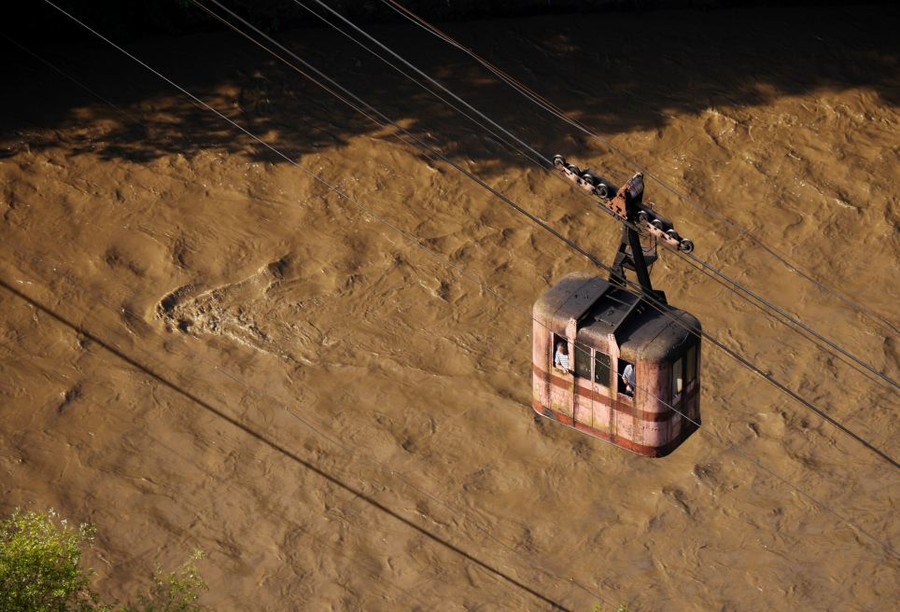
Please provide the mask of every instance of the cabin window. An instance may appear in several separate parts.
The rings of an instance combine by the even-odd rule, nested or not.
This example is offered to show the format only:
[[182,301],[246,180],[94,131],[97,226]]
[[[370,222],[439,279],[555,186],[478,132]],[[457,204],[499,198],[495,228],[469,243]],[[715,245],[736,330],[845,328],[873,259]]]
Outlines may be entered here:
[[680,401],[682,392],[692,389],[697,378],[697,367],[698,363],[697,358],[698,348],[696,344],[687,349],[686,353],[673,362],[672,367],[672,383],[671,396],[674,402]]
[[610,369],[610,359],[608,355],[599,351],[595,351],[594,372],[594,382],[608,387],[610,383],[610,378],[611,374]]
[[633,398],[636,390],[636,372],[633,364],[623,360],[619,360],[618,365],[618,370],[619,374],[618,381],[618,394]]
[[568,342],[566,338],[554,333],[552,334],[551,357],[550,361],[554,369],[559,373],[570,373],[571,361],[568,349]]
[[577,344],[576,343],[574,353],[575,360],[574,363],[575,376],[591,380],[591,358],[590,349]]
[[672,391],[671,395],[674,401],[675,400],[679,399],[684,385],[683,373],[684,367],[684,358],[680,358],[673,363],[672,376]]
[[697,361],[697,346],[693,345],[688,350],[686,354],[685,377],[687,387],[690,388],[696,379]]

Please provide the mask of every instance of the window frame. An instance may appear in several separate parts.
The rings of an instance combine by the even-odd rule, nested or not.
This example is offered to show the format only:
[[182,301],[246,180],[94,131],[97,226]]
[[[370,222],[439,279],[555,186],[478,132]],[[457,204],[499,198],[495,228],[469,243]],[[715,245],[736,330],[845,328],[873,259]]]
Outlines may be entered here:
[[[608,389],[611,387],[612,374],[611,361],[610,355],[595,348],[591,350],[595,353],[592,362],[593,371],[591,380],[592,380],[594,384],[598,384],[603,386]],[[597,379],[597,359],[599,355],[606,359],[603,367],[606,371],[606,381],[602,382]]]
[[[575,342],[573,353],[572,371],[575,377],[585,379],[589,381],[593,380],[593,357],[592,353],[594,349],[590,347],[586,349],[582,347],[583,346]],[[581,375],[579,368],[581,361],[579,358],[579,353],[586,353],[588,366],[587,371],[587,376]]]
[[[556,348],[559,343],[564,343],[568,349],[570,343],[566,337],[551,331],[551,339],[549,365],[549,371],[561,376],[563,375],[560,371],[556,369],[555,358]],[[568,353],[570,370],[564,376],[572,376],[573,354],[571,351]]]
[[[618,368],[616,374],[616,385],[617,397],[619,400],[626,399],[629,401],[635,401],[638,389],[638,376],[636,363],[624,359],[620,357],[617,364]],[[626,385],[623,378],[626,365],[631,365],[634,371],[635,384],[631,395],[628,394],[626,390]]]
[[[670,380],[670,390],[673,404],[680,401],[683,395],[691,391],[696,387],[699,376],[699,343],[694,343],[689,346],[678,358],[672,361]],[[681,390],[677,389],[676,382],[678,378],[675,371],[680,367],[681,377]]]
[[697,344],[692,344],[684,354],[685,366],[684,370],[685,386],[687,390],[693,389],[697,381],[699,372],[698,369],[698,358],[699,348]]
[[[672,362],[670,382],[670,391],[673,404],[678,403],[681,399],[685,389],[684,373],[685,367],[685,355],[683,354]],[[678,384],[680,381],[680,389]],[[677,370],[678,375],[675,374]]]

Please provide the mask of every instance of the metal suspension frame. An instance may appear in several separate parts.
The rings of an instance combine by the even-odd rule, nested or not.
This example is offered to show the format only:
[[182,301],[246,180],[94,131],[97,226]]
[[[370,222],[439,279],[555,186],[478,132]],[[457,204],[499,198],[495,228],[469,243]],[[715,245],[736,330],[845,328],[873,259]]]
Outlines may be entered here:
[[666,303],[665,293],[653,288],[648,264],[641,241],[641,235],[649,236],[669,249],[689,253],[693,251],[693,242],[679,235],[671,222],[654,211],[652,203],[643,203],[644,184],[642,173],[636,173],[620,188],[616,189],[601,177],[587,169],[583,170],[567,162],[563,156],[557,154],[553,159],[554,165],[567,178],[599,199],[597,203],[623,222],[623,234],[609,276],[609,280],[623,287],[627,285],[625,270],[629,269],[635,272],[641,289],[646,296]]

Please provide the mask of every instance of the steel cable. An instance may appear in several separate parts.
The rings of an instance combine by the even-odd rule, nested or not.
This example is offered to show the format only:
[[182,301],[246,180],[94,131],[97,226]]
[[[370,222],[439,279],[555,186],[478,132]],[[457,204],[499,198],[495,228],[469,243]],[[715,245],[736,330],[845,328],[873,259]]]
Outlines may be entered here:
[[[360,567],[376,581],[385,583],[404,594],[411,600],[415,600],[426,605],[419,594],[402,587],[391,580],[384,577],[357,556],[348,553],[339,547],[335,546],[313,530],[300,524],[293,524],[293,527],[321,545],[331,550],[338,556],[345,558],[351,563]],[[17,361],[29,363],[29,369],[40,372],[43,380],[50,381],[56,380],[65,386],[69,384],[68,377],[60,373],[59,369],[49,369],[39,364],[35,359],[22,356],[20,351],[4,342],[0,341],[0,346],[6,349],[11,355],[15,353]],[[199,470],[211,481],[220,479],[221,475],[208,467],[191,460],[179,449],[167,444],[163,440],[156,438],[152,441],[154,448],[159,448],[165,451],[166,456],[177,457],[191,464],[193,468]],[[278,511],[276,507],[268,506],[264,509],[268,514],[277,516],[282,520],[282,524],[287,525],[294,523],[294,519]],[[364,518],[357,512],[354,516],[362,522]],[[327,510],[320,515],[327,516],[331,511]],[[351,504],[355,498],[350,498],[346,505]],[[22,298],[14,295],[18,300]],[[28,302],[22,302],[31,306]]]
[[[129,54],[128,55],[137,61],[156,74],[174,86],[179,89],[184,93],[196,101],[205,106],[211,110],[230,123],[245,133],[252,136],[254,136],[248,132],[248,131],[236,124],[232,121],[219,113],[214,109],[210,107],[194,96],[188,92],[187,92],[175,84],[158,73],[141,62]],[[266,143],[262,141],[259,141],[263,144],[274,151],[278,152],[272,147]],[[285,155],[281,154],[282,158],[283,157],[295,165],[298,165],[294,162],[286,157]],[[416,241],[419,245],[419,247],[425,249],[424,245],[422,245]],[[47,3],[56,8],[55,5],[52,5],[53,4],[49,2]],[[107,40],[107,42],[109,42],[115,46],[114,44]],[[848,524],[853,525],[848,522]],[[105,37],[104,40],[106,40]],[[257,140],[259,140],[258,137]],[[856,528],[855,525],[854,528]],[[841,515],[836,515],[839,516]]]
[[[426,144],[354,94],[328,77],[324,77],[346,94],[366,106],[402,133],[483,188],[489,191],[506,204],[583,256],[596,266],[612,273],[611,267],[573,241],[565,237],[557,230],[443,154]],[[711,341],[714,345],[723,350],[742,365],[748,368],[759,376],[857,441],[895,467],[900,467],[896,460],[817,406],[799,394],[705,331],[701,331],[699,335]],[[648,303],[665,316],[671,317],[667,310],[666,306],[651,296],[645,296]],[[288,53],[307,68],[321,76],[325,76],[320,71],[294,53],[281,46]],[[307,73],[296,68],[290,62],[271,50],[266,48],[269,53],[289,66],[294,68],[306,78],[310,78]],[[225,9],[247,26],[277,45],[276,41],[230,11]],[[612,212],[604,207],[599,208],[606,213],[634,229],[639,229],[629,222],[616,217]],[[642,288],[632,281],[628,281],[629,286],[642,293]],[[229,26],[240,34],[248,38],[253,39],[234,25]],[[200,4],[198,0],[190,0],[214,16],[216,14]],[[209,0],[218,6],[223,6],[216,0]],[[228,25],[227,20],[217,16],[219,20]],[[385,123],[377,122],[380,127],[386,127]],[[260,42],[254,41],[259,46],[265,48]],[[312,81],[318,85],[322,86],[317,80]],[[561,180],[565,179],[551,172]],[[696,335],[696,330],[689,330]],[[371,119],[370,114],[365,115]],[[678,324],[684,326],[679,320]]]
[[[408,79],[412,81],[437,98],[493,135],[502,142],[509,144],[509,140],[514,141],[518,146],[527,150],[533,157],[524,154],[518,149],[519,154],[533,162],[538,160],[548,167],[553,164],[550,159],[523,141],[479,110],[470,104],[388,47],[354,24],[341,14],[320,0],[312,0],[317,4],[342,21],[424,79],[429,83],[479,117],[481,121],[475,119],[467,112],[462,110],[455,104],[433,89],[423,84],[407,72],[385,59],[377,52],[339,28],[335,28],[338,32],[352,40]],[[326,18],[307,6],[300,0],[293,0],[293,2],[327,24],[334,26]],[[221,8],[226,8],[217,0],[209,0]]]
[[[418,244],[419,248],[421,248],[424,250],[429,251],[429,249],[423,245],[422,244]],[[796,489],[796,487],[789,482],[784,480],[785,479],[781,479],[782,481]],[[763,468],[765,469],[777,477],[778,477],[776,473],[775,475],[774,472],[770,472],[772,471],[767,469],[769,468]],[[807,497],[809,497],[809,496],[801,491],[798,490],[800,493]],[[846,521],[846,519],[844,519],[838,515],[836,513],[836,516],[838,516],[844,520]],[[852,526],[852,524],[848,522],[848,524]],[[829,511],[833,512],[830,508]],[[821,506],[821,502],[819,502],[820,504]],[[764,466],[759,466],[762,467]]]
[[[676,254],[689,259],[709,273],[718,277],[721,285],[762,310],[766,315],[783,324],[801,329],[812,337],[800,335],[828,352],[836,351],[838,359],[848,365],[867,378],[874,381],[873,376],[888,384],[895,389],[900,389],[900,384],[885,373],[864,361],[772,302],[764,298],[694,254],[685,253],[679,250]],[[475,54],[433,27],[420,25],[449,44],[470,54],[480,63],[515,89],[556,116],[587,133],[598,138],[625,161],[640,170],[647,177],[660,185],[680,200],[702,209],[712,215],[712,211],[693,202],[617,148],[609,141],[591,132],[579,122],[572,120],[560,109],[542,97]],[[755,241],[759,241],[755,237],[720,213],[716,213],[717,217],[725,221]],[[801,270],[793,264],[779,256],[770,247],[765,248],[771,252],[786,266],[802,274]],[[395,6],[391,7],[410,20],[414,18]],[[822,289],[828,289],[810,277],[809,279]],[[841,294],[829,290],[829,292],[847,301]],[[397,5],[393,0],[381,0],[392,5]],[[371,52],[370,48],[359,44]],[[351,23],[343,17],[344,22]],[[402,73],[409,78],[408,74]]]
[[[300,165],[285,154],[238,124],[208,104],[118,45],[49,0],[44,1],[50,5],[178,90],[199,105],[209,110],[236,128],[346,200],[353,201],[347,194]],[[190,392],[140,364],[115,347],[106,344],[100,339],[32,300],[25,294],[0,279],[0,285],[35,306],[47,310],[48,314],[70,326],[83,332],[121,358],[156,377],[164,384],[172,388],[248,433],[260,438],[258,433],[252,431],[245,425],[195,396]],[[427,531],[378,502],[357,492],[357,496],[362,497],[371,504],[424,534],[430,539],[464,556],[477,565],[495,574],[500,578],[526,591],[549,604],[564,609],[564,607],[507,574],[489,565],[438,536]],[[267,444],[306,466],[311,467],[308,463],[277,443],[270,440],[260,439]],[[583,585],[578,584],[579,588],[587,590],[594,596],[601,597]],[[339,483],[341,487],[350,490],[350,485]],[[372,213],[366,212],[381,222],[385,222]],[[323,475],[322,470],[314,469],[318,474]],[[328,479],[335,478],[324,473]]]
[[877,313],[818,280],[742,226],[725,215],[689,198],[614,145],[611,140],[603,136],[582,122],[569,116],[565,111],[548,99],[513,77],[503,70],[428,22],[394,0],[380,0],[385,4],[409,21],[471,57],[479,64],[515,90],[548,112],[590,137],[596,139],[627,163],[661,186],[678,200],[691,206],[724,223],[761,248],[768,252],[786,267],[824,292],[832,295],[871,319],[884,325],[894,334],[900,332],[898,327]]

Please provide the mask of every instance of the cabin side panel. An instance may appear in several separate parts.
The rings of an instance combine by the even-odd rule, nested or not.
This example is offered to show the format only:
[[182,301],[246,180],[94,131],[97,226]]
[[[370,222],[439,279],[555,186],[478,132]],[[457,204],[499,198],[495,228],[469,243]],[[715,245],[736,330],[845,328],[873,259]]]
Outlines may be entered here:
[[634,442],[635,430],[635,417],[630,407],[631,402],[626,403],[622,401],[618,401],[615,405],[613,412],[613,421],[615,429],[615,442],[620,445],[620,439],[629,442]]
[[592,429],[594,420],[593,407],[595,403],[593,391],[590,379],[586,379],[581,377],[575,377],[575,419],[577,423]]
[[699,342],[696,346],[696,379],[689,384],[686,410],[686,414],[694,423],[689,425],[694,427],[699,426],[700,420],[700,403],[701,375],[702,371],[701,362],[701,350],[702,346]]
[[668,405],[668,399],[667,392],[668,386],[662,365],[657,363],[639,361],[636,368],[636,382],[638,389],[636,396],[636,409],[640,412],[641,416],[636,428],[634,442],[648,447],[662,447],[673,439],[671,429],[671,411]]
[[612,400],[610,397],[610,391],[608,387],[594,383],[594,400],[592,404],[592,428],[608,436],[612,433]]
[[[533,405],[546,409],[550,407],[550,376],[551,334],[540,320],[536,318],[533,321],[533,330],[532,334],[533,346],[532,366],[533,376]],[[543,413],[543,409],[538,412]]]
[[573,390],[573,378],[571,375],[565,376],[559,376],[551,373],[550,398],[550,407],[552,411],[556,412],[561,421],[569,425],[573,424],[573,407],[574,403]]

